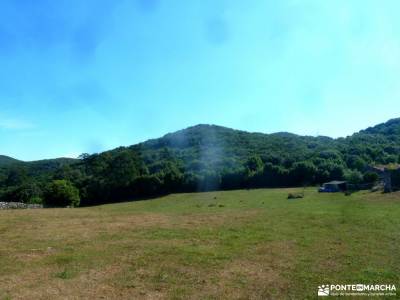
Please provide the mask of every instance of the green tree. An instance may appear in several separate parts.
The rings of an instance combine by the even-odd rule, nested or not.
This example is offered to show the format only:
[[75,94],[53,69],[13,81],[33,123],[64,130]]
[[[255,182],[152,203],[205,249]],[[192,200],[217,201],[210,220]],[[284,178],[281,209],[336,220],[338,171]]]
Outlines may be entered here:
[[8,186],[14,186],[21,185],[26,182],[28,178],[26,168],[18,166],[19,167],[14,167],[9,170],[5,181],[5,185]]
[[264,186],[270,187],[274,187],[279,186],[279,187],[288,185],[288,170],[287,170],[283,167],[278,165],[278,166],[274,165],[271,163],[266,163],[264,166],[263,172],[263,176]]
[[114,186],[125,187],[132,183],[134,179],[140,175],[138,164],[138,160],[136,156],[131,151],[125,151],[118,154],[113,160],[107,170],[107,176],[112,184]]
[[28,182],[21,185],[16,189],[14,197],[14,201],[26,203],[33,203],[38,204],[42,202],[42,196],[43,194],[41,189],[38,184],[37,184],[33,182]]
[[354,184],[358,184],[362,182],[363,181],[363,177],[362,173],[357,170],[350,170],[346,171],[344,176],[347,182]]
[[91,155],[87,153],[83,153],[79,155],[78,158],[78,159],[83,160],[85,160],[89,158],[90,156]]
[[180,187],[183,181],[183,175],[176,164],[172,162],[167,162],[164,167],[163,171],[161,172],[163,181],[164,181],[164,186],[167,192],[173,192],[177,191]]
[[298,162],[294,163],[290,173],[292,180],[292,184],[298,185],[301,184],[310,184],[314,182],[315,180],[315,176],[317,172],[317,169],[313,163],[309,161],[305,161],[301,162]]
[[246,166],[250,173],[252,174],[262,172],[263,168],[263,163],[261,159],[258,155],[254,155],[250,157],[249,158],[246,163]]
[[379,177],[377,173],[373,172],[366,172],[363,176],[363,181],[366,183],[374,183],[378,181],[379,179]]
[[136,178],[133,183],[132,186],[136,195],[142,195],[146,196],[157,195],[160,191],[162,184],[162,182],[158,176],[152,175],[145,175]]
[[51,206],[57,206],[61,207],[70,206],[74,207],[79,206],[80,202],[80,198],[78,189],[70,182],[66,180],[55,180],[49,185],[45,194],[44,201],[46,205]]
[[365,167],[367,165],[365,161],[360,157],[355,155],[349,155],[346,160],[346,162],[347,166],[351,169],[356,169],[360,171],[362,171]]

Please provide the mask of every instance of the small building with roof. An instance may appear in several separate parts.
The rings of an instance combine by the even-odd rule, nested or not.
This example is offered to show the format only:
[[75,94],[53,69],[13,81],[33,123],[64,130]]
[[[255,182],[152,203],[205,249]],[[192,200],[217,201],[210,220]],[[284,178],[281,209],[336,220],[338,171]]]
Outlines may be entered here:
[[327,192],[332,193],[339,192],[343,192],[347,190],[347,182],[345,181],[333,181],[325,183],[324,183],[322,187],[319,190],[319,192]]

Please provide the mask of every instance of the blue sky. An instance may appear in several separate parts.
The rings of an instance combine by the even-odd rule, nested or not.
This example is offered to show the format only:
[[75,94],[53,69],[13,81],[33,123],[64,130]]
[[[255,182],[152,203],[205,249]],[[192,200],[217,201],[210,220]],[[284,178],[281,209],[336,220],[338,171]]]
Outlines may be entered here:
[[399,116],[400,86],[400,2],[396,0],[371,1],[367,0],[282,0],[276,1],[200,0],[1,0],[0,5],[0,153],[27,160],[67,156],[74,157],[84,152],[94,153],[122,145],[129,145],[200,123],[216,124],[238,129],[268,133],[283,131],[312,135],[345,136],[364,128]]

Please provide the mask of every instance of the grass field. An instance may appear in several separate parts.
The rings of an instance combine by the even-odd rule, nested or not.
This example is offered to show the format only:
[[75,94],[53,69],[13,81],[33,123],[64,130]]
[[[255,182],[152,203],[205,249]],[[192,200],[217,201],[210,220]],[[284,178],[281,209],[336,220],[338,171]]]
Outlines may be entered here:
[[153,200],[116,204],[88,208],[0,211],[0,299],[55,299],[59,298],[114,299],[293,299],[316,298],[317,286],[322,284],[347,283],[369,283],[400,284],[400,194],[386,194],[362,192],[347,196],[340,194],[318,194],[312,189],[306,189],[304,199],[288,200],[287,195],[296,189],[263,189],[172,195]]

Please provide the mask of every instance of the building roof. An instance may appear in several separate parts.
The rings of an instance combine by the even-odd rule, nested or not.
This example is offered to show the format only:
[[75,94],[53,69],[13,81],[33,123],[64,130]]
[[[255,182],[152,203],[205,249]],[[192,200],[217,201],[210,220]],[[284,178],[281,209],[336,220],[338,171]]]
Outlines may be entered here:
[[325,183],[326,184],[338,185],[348,183],[345,181],[333,181]]
[[400,164],[396,164],[392,163],[394,164],[380,165],[371,166],[372,168],[373,169],[377,171],[385,172],[387,170],[396,170],[400,169]]

